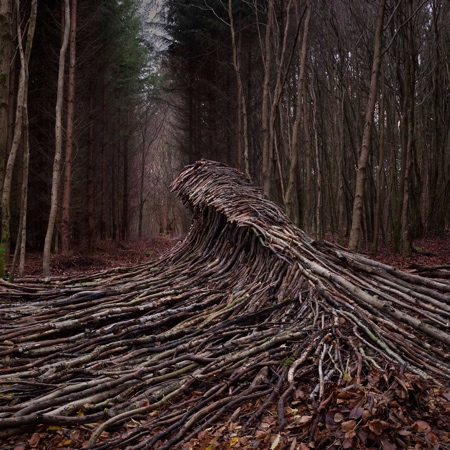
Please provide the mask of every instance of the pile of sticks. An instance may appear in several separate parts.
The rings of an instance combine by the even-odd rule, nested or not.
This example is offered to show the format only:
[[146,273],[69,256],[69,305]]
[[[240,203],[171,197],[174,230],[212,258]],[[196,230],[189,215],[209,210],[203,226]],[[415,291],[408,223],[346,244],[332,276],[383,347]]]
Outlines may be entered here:
[[[380,443],[386,448],[445,441],[447,401],[450,376],[450,282],[402,272],[327,242],[313,240],[290,222],[278,206],[264,197],[263,192],[236,170],[213,161],[201,161],[184,169],[171,186],[186,207],[193,211],[192,227],[186,239],[157,260],[125,270],[115,269],[88,276],[53,279],[25,279],[16,284],[0,283],[0,436],[7,437],[44,424],[74,427],[95,423],[88,443],[94,449],[149,448],[169,449],[204,437],[225,423],[238,423],[233,434],[255,448],[260,424],[275,416],[277,437],[289,443],[314,443],[317,448],[333,444],[347,448]],[[427,427],[417,425],[425,416]],[[218,441],[231,438],[222,432]]]

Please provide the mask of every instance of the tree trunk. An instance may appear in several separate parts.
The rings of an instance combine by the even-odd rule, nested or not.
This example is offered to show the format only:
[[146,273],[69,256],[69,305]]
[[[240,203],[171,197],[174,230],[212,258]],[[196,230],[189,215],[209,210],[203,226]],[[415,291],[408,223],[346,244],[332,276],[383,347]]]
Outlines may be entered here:
[[267,22],[265,31],[264,50],[264,76],[262,98],[262,113],[261,117],[262,129],[262,181],[264,193],[270,197],[272,175],[271,164],[272,157],[271,152],[270,113],[270,82],[272,70],[272,63],[273,57],[271,47],[271,37],[274,17],[274,0],[269,0],[267,7]]
[[[297,86],[296,117],[292,129],[292,135],[290,149],[290,164],[286,192],[284,201],[288,215],[295,224],[299,226],[299,213],[298,202],[293,203],[296,183],[298,176],[298,146],[300,130],[302,121],[308,121],[307,112],[307,91],[305,83],[306,57],[307,57],[309,33],[312,10],[311,1],[309,0],[306,3],[306,15],[304,24],[302,44],[299,47],[299,72]],[[300,22],[301,16],[297,9],[297,21]],[[307,142],[309,145],[309,137],[306,137]],[[311,201],[310,200],[307,193],[307,201]]]
[[28,189],[30,149],[29,144],[29,130],[28,107],[28,91],[29,73],[28,69],[36,24],[37,12],[37,0],[32,0],[25,50],[25,52],[20,44],[19,49],[21,62],[25,64],[25,69],[26,89],[24,94],[23,117],[22,115],[23,127],[22,137],[23,147],[23,169],[21,193],[21,200],[19,226],[14,256],[10,273],[10,281],[14,278],[15,269],[18,257],[19,259],[19,275],[23,277],[25,266],[26,238],[27,230]]
[[9,109],[9,90],[11,63],[11,56],[13,43],[12,22],[12,0],[2,0],[0,3],[0,192],[3,188],[6,162],[8,153]]
[[68,254],[71,239],[70,224],[71,189],[72,171],[73,134],[74,132],[74,113],[75,91],[76,48],[77,9],[77,0],[71,0],[70,36],[69,40],[70,44],[69,55],[68,87],[67,112],[66,141],[64,172],[62,209],[61,236],[62,250],[63,254]]
[[378,158],[378,164],[376,172],[376,198],[374,218],[374,233],[372,247],[372,251],[377,252],[378,250],[378,246],[380,227],[381,215],[380,217],[381,205],[381,182],[383,175],[384,164],[385,130],[385,88],[384,71],[382,66],[381,70],[382,76],[381,75],[382,83],[379,104],[379,135]]
[[357,251],[360,244],[364,198],[364,193],[366,174],[366,169],[370,152],[373,117],[375,109],[379,73],[382,55],[381,49],[382,43],[385,4],[385,0],[380,0],[375,36],[374,53],[370,84],[369,96],[366,109],[362,145],[359,157],[357,174],[356,178],[355,195],[353,206],[352,222],[348,246],[352,251]]
[[9,252],[10,230],[10,204],[11,186],[15,162],[22,136],[23,128],[23,114],[26,107],[27,96],[28,70],[28,62],[31,49],[35,26],[37,2],[33,1],[27,37],[27,46],[25,52],[23,48],[23,40],[21,24],[20,7],[20,1],[16,0],[17,28],[17,36],[21,65],[18,90],[13,140],[6,167],[2,195],[2,225],[0,247],[0,277],[5,277],[5,261]]
[[[87,227],[88,247],[89,251],[92,251],[95,240],[95,200],[94,177],[94,168],[96,141],[94,122],[95,121],[91,120],[89,126],[88,154],[87,175],[87,210],[86,208],[87,218],[86,223]],[[90,117],[94,117],[94,93],[92,87],[90,106]]]
[[[403,197],[401,213],[401,253],[404,257],[412,255],[412,244],[409,215],[411,192],[413,152],[415,128],[414,120],[415,114],[415,85],[416,81],[415,72],[415,56],[412,26],[412,21],[409,21],[406,43],[405,91],[406,99],[406,144],[403,150],[406,151],[403,186]],[[413,6],[410,4],[410,11]]]
[[[232,0],[228,0],[228,11],[230,30],[232,40],[233,62],[233,66],[235,71],[237,83],[237,99],[238,109],[237,113],[238,117],[238,123],[242,125],[242,131],[239,125],[238,130],[242,132],[237,135],[238,142],[237,143],[239,149],[243,148],[244,171],[250,179],[249,151],[248,134],[248,122],[246,100],[243,88],[241,73],[241,57],[240,46],[237,41],[232,8]],[[240,166],[242,157],[238,151],[238,166]]]
[[55,112],[56,116],[55,127],[55,154],[54,158],[52,182],[51,201],[49,218],[46,236],[44,245],[43,260],[43,275],[47,277],[50,273],[50,265],[51,249],[58,206],[61,167],[62,141],[63,137],[62,132],[62,121],[63,107],[64,85],[65,57],[69,41],[70,27],[70,9],[69,0],[65,0],[64,5],[64,17],[63,15],[64,30],[62,43],[60,51],[59,62],[57,90],[57,98]]

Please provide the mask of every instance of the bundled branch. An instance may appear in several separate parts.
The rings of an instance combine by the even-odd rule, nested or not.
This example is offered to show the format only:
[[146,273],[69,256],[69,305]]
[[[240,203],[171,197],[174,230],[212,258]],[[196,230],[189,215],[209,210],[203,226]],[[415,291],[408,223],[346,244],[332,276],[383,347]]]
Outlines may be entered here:
[[194,217],[188,237],[160,259],[127,270],[113,269],[92,275],[60,279],[29,279],[13,285],[4,282],[1,286],[0,324],[3,330],[0,342],[0,430],[2,438],[44,425],[91,426],[90,447],[95,449],[148,448],[168,449],[201,442],[216,446],[233,442],[234,448],[264,448],[282,442],[293,445],[313,442],[317,448],[340,444],[345,448],[381,444],[386,448],[435,445],[449,438],[450,333],[450,282],[405,273],[330,243],[314,241],[291,223],[277,205],[270,201],[241,173],[220,163],[201,161],[185,169],[171,186]]

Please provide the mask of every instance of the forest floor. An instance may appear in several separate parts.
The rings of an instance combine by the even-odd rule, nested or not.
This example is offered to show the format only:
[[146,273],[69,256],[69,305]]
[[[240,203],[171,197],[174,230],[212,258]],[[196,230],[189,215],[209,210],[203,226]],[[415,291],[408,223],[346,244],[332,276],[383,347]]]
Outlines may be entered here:
[[[131,240],[122,242],[108,241],[99,242],[93,252],[87,253],[80,246],[68,256],[55,255],[52,259],[52,276],[63,277],[81,274],[88,274],[115,267],[129,267],[145,262],[162,255],[175,244],[183,239],[183,236],[167,237],[159,236],[136,240]],[[54,426],[41,425],[33,432],[12,436],[4,440],[0,439],[0,450],[18,450],[71,449],[84,447],[96,424],[86,424],[78,427]],[[450,231],[442,235],[424,238],[414,242],[414,246],[419,252],[407,258],[392,253],[387,245],[382,245],[380,251],[376,253],[371,252],[369,245],[362,249],[362,253],[372,259],[388,264],[405,271],[414,271],[418,268],[440,266],[450,266]],[[42,265],[41,254],[33,253],[28,256],[26,270],[26,276],[40,277]],[[227,447],[214,447],[200,444],[198,437],[181,448],[185,449],[230,448],[237,442],[237,438],[233,438]],[[260,432],[276,435],[276,411],[273,411],[273,423],[262,423],[267,428]],[[220,431],[230,433],[234,432],[232,422],[223,425]],[[267,448],[282,448],[267,437]],[[103,432],[99,440],[111,438],[109,432]],[[126,427],[131,427],[139,425],[135,420],[127,423]],[[415,427],[428,426],[426,422],[417,421]],[[296,447],[305,450],[311,447],[301,444]],[[329,241],[335,241],[334,237],[328,236]],[[239,446],[235,448],[253,448]],[[248,404],[249,410],[253,405]],[[205,441],[208,436],[204,435]]]
[[[152,236],[140,239],[136,239],[124,241],[104,240],[97,243],[92,251],[87,251],[82,244],[77,248],[72,250],[69,255],[52,255],[51,264],[51,276],[67,276],[83,274],[88,274],[116,267],[130,267],[150,260],[161,255],[171,248],[178,242],[184,238],[180,236]],[[42,272],[42,254],[38,252],[32,252],[27,255],[25,270],[25,276],[39,277]]]
[[[67,276],[92,273],[116,267],[128,267],[149,261],[163,254],[178,242],[182,240],[184,236],[154,236],[141,239],[122,241],[100,241],[91,252],[84,251],[82,246],[66,256],[52,255],[51,276]],[[415,252],[409,257],[403,257],[392,252],[390,243],[380,243],[380,248],[378,252],[372,252],[370,244],[364,245],[360,252],[370,258],[405,271],[414,271],[421,267],[450,266],[450,230],[441,235],[425,237],[414,241]],[[37,252],[28,254],[25,269],[25,275],[39,277],[42,271],[42,254]],[[327,240],[337,244],[337,236],[327,236]]]

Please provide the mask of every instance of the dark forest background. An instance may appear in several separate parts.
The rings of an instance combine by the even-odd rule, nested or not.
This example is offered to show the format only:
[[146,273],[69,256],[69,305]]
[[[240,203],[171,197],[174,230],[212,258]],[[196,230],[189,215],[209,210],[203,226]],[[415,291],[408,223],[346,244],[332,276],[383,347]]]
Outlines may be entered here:
[[363,241],[376,250],[381,240],[406,256],[412,249],[412,239],[446,232],[450,219],[450,2],[435,0],[264,0],[180,0],[176,1],[98,0],[2,0],[0,8],[0,186],[2,190],[1,259],[8,264],[0,270],[21,270],[27,251],[69,252],[76,247],[90,249],[101,239],[119,240],[158,234],[172,235],[186,230],[186,217],[169,191],[169,184],[185,164],[204,158],[221,161],[242,170],[272,198],[282,205],[292,220],[314,237],[321,238],[330,233],[349,240],[349,246],[357,251]]

